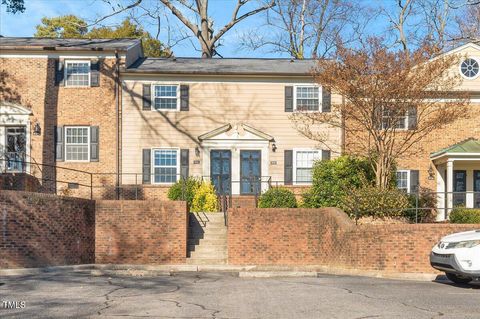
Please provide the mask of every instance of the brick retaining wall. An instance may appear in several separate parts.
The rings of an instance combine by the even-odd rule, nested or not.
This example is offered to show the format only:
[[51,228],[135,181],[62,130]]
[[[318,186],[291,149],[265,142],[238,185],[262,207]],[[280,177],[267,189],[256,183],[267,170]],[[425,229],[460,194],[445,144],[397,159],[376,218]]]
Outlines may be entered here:
[[15,268],[81,264],[94,263],[95,205],[93,201],[75,198],[66,198],[53,195],[15,191],[9,191],[1,190],[0,195],[0,268]]
[[319,265],[364,270],[392,272],[432,272],[428,258],[431,248],[442,237],[450,233],[476,229],[480,229],[480,225],[427,224],[362,225],[357,227],[342,211],[333,208],[317,209],[258,209],[243,208],[229,210],[228,247],[229,264],[284,265]]
[[142,264],[182,264],[186,262],[188,216],[185,202],[162,201],[97,201],[96,208],[96,240],[95,244],[96,256],[95,263]]

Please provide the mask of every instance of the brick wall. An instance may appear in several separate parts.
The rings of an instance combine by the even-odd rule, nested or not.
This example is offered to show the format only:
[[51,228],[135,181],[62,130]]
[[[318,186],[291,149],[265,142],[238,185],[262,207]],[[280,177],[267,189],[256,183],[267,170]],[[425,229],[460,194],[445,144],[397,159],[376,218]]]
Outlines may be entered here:
[[96,258],[96,263],[143,264],[180,264],[186,262],[187,237],[187,228],[188,220],[185,202],[135,201],[97,201],[96,208],[96,240],[95,244]]
[[16,268],[79,264],[94,263],[95,205],[93,201],[75,198],[64,198],[53,195],[1,190],[0,195],[0,268]]
[[475,229],[479,229],[480,225],[428,224],[363,225],[358,227],[340,210],[331,208],[323,209],[260,209],[242,208],[229,211],[228,246],[229,264],[286,265],[319,265],[366,270],[392,272],[432,272],[428,258],[431,248],[441,237],[450,233]]

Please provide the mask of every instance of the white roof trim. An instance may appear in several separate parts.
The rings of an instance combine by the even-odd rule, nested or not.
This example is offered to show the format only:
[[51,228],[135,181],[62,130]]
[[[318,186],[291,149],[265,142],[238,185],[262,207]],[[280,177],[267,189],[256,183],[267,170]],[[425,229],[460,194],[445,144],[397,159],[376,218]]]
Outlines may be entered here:
[[454,54],[467,48],[472,48],[480,51],[480,45],[478,45],[472,42],[470,42],[465,44],[450,50],[443,53],[429,60],[429,61],[433,61],[444,55]]
[[[209,132],[203,134],[198,137],[199,141],[214,140],[227,140],[248,139],[270,141],[274,141],[273,137],[255,128],[243,123],[237,124],[227,124]],[[250,137],[246,136],[245,133],[251,133]],[[226,132],[232,132],[229,134]],[[227,136],[224,134],[225,132]]]
[[4,101],[0,101],[0,115],[31,115],[33,114],[31,110],[31,109],[25,107],[18,104]]
[[439,155],[434,157],[430,157],[430,158],[432,161],[440,159],[445,157],[450,158],[454,158],[464,156],[469,156],[480,157],[480,153],[462,153],[456,152],[458,153],[452,152],[446,152],[448,153],[443,153]]

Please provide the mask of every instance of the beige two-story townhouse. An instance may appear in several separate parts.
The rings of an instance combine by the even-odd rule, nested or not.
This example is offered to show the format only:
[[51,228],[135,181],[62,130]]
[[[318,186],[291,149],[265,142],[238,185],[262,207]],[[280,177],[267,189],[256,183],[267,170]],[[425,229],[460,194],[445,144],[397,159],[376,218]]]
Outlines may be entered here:
[[[85,197],[100,197],[113,190],[116,184],[119,161],[118,129],[120,102],[120,69],[129,66],[143,56],[141,42],[136,39],[70,39],[14,38],[0,37],[0,169],[1,175],[0,188],[17,188],[68,194]],[[91,188],[92,184],[110,186],[110,190],[105,187]]]
[[331,104],[341,102],[341,97],[319,86],[314,82],[311,72],[316,63],[312,60],[260,59],[144,58],[121,71],[122,89],[121,167],[122,185],[143,184],[144,196],[164,197],[169,186],[180,178],[190,176],[211,180],[218,192],[236,195],[252,195],[266,189],[271,185],[288,185],[302,187],[310,184],[312,164],[316,160],[326,160],[340,153],[342,134],[340,128],[320,128],[328,137],[326,146],[320,147],[319,143],[302,136],[291,119],[292,114],[298,110],[316,112],[332,112]]

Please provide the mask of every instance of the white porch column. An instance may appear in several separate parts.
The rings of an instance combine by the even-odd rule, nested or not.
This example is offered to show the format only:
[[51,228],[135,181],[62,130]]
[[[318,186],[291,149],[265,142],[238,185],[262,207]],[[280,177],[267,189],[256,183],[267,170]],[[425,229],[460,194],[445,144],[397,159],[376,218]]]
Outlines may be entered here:
[[453,207],[453,171],[454,161],[450,159],[447,162],[447,199],[446,204],[447,212],[446,217],[448,217],[448,215],[452,209]]
[[438,221],[444,221],[447,217],[447,212],[445,207],[446,203],[445,190],[446,192],[445,183],[445,169],[444,165],[441,165],[436,167],[437,195],[437,201],[438,213],[436,219]]

